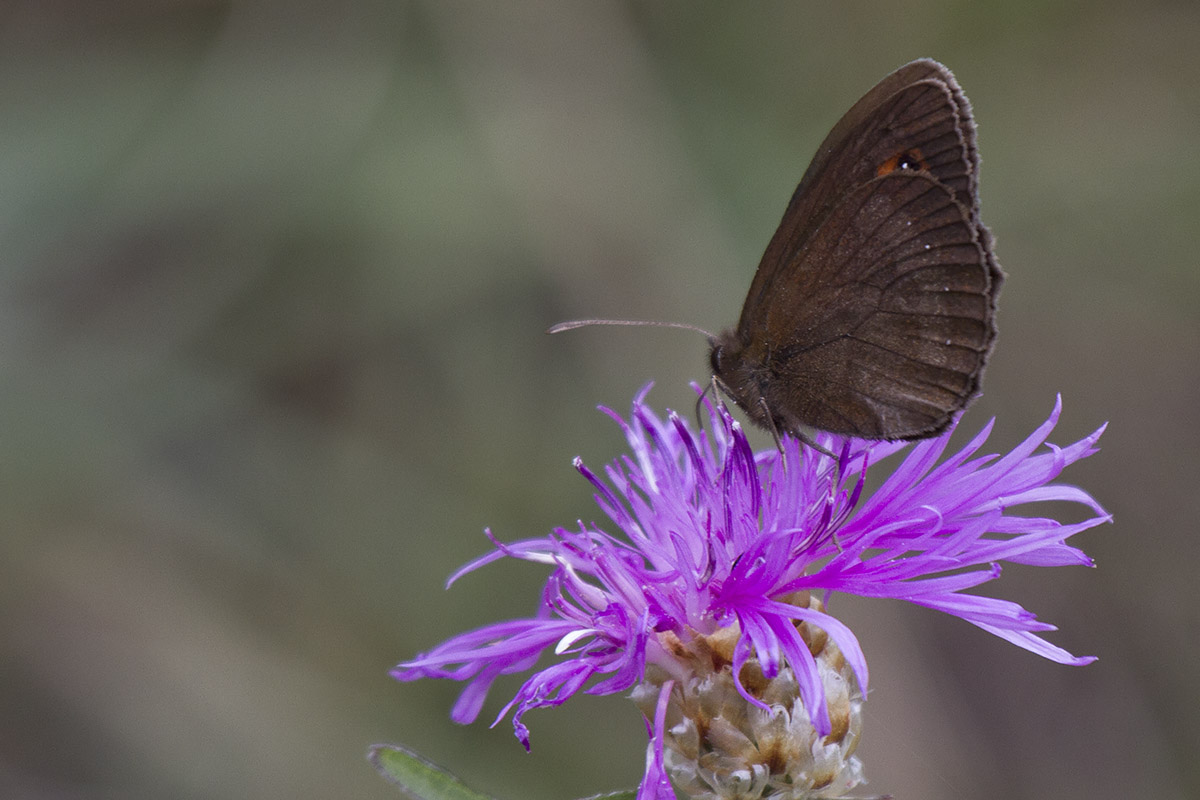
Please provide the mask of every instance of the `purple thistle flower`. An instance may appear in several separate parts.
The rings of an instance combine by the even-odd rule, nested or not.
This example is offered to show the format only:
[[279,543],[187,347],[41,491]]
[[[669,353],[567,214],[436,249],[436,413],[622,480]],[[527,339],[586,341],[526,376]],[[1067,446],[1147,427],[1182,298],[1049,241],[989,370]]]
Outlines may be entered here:
[[[867,662],[852,631],[823,610],[831,592],[900,599],[950,613],[1048,659],[1073,666],[1091,663],[1043,640],[1039,633],[1056,629],[1014,603],[963,592],[1000,576],[999,561],[1046,566],[1093,563],[1065,540],[1110,518],[1086,492],[1052,482],[1065,466],[1092,454],[1103,427],[1077,443],[1061,448],[1044,442],[1059,418],[1061,399],[1048,420],[1009,454],[976,456],[990,432],[991,423],[964,448],[938,465],[951,433],[916,443],[863,441],[819,433],[817,440],[836,460],[785,436],[780,450],[753,452],[740,426],[723,408],[711,409],[709,430],[696,432],[674,412],[661,419],[643,404],[648,387],[635,398],[628,422],[604,408],[620,425],[632,450],[597,476],[576,459],[575,468],[595,486],[597,502],[622,535],[613,535],[593,525],[508,544],[492,540],[496,550],[464,566],[449,581],[505,556],[551,566],[536,617],[501,622],[464,634],[394,668],[398,680],[434,677],[467,681],[451,717],[462,724],[475,719],[496,676],[532,670],[548,649],[555,659],[530,677],[492,723],[512,712],[516,737],[530,747],[523,716],[531,708],[559,705],[576,693],[608,694],[630,690],[646,716],[650,742],[640,798],[674,798],[666,772],[694,797],[755,796],[788,787],[788,797],[833,796],[861,781],[861,765],[851,757],[861,725],[859,709],[868,684]],[[1089,506],[1094,516],[1075,524],[1012,515],[1014,507],[1053,499]],[[866,469],[906,448],[908,453],[874,494],[862,496]]]

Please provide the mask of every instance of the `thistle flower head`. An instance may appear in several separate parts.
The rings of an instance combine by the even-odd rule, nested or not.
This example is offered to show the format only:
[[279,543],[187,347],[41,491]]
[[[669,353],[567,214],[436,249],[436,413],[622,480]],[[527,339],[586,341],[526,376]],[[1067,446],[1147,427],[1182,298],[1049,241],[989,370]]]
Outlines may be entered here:
[[[550,569],[537,614],[464,633],[394,669],[399,680],[435,677],[467,681],[451,717],[465,723],[477,718],[489,688],[499,675],[533,670],[548,652],[552,662],[533,672],[495,721],[511,713],[517,738],[529,747],[523,715],[532,708],[560,705],[576,693],[607,694],[631,690],[646,717],[650,741],[640,798],[673,798],[667,774],[691,797],[834,797],[861,781],[861,766],[853,755],[861,728],[860,707],[868,685],[867,663],[855,634],[824,609],[832,592],[898,599],[950,613],[1034,653],[1064,664],[1088,664],[1038,635],[1055,629],[1015,603],[965,592],[1000,575],[999,561],[1045,566],[1092,563],[1066,539],[1109,518],[1094,500],[1079,488],[1052,483],[1066,465],[1092,454],[1102,430],[1063,448],[1045,442],[1060,416],[1060,402],[1046,422],[1006,456],[978,455],[991,424],[961,450],[940,462],[951,433],[917,443],[871,442],[819,434],[816,441],[836,459],[785,436],[780,449],[754,453],[738,423],[722,408],[709,408],[709,425],[698,432],[674,412],[660,418],[645,405],[646,389],[636,397],[628,420],[609,412],[626,436],[631,451],[597,475],[576,458],[575,467],[595,488],[595,499],[615,529],[583,525],[504,545],[460,569],[451,580],[504,556],[546,564]],[[1093,512],[1075,525],[1011,512],[1021,505],[1050,500],[1078,502]],[[907,453],[873,494],[863,492],[866,470],[907,449]]]

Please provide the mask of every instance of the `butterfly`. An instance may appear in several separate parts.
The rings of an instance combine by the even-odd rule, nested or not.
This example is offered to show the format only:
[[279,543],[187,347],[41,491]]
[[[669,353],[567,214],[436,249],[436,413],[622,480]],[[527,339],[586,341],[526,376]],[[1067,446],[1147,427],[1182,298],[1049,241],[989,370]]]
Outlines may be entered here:
[[991,233],[979,219],[978,184],[979,159],[971,107],[950,70],[933,60],[920,58],[888,75],[851,107],[823,141],[795,191],[757,269],[736,327],[716,335],[683,323],[583,319],[552,326],[552,333],[589,325],[660,325],[698,330],[709,338],[713,382],[758,424],[777,434],[786,431],[812,444],[808,429],[874,440],[912,440],[940,435],[977,394],[996,334],[996,298],[1005,277],[994,257]]
[[976,394],[996,335],[995,304],[1004,276],[994,257],[990,232],[979,219],[978,184],[979,161],[971,106],[949,69],[935,61],[922,58],[888,75],[851,107],[823,141],[793,195],[757,269],[736,327],[711,338],[710,363],[717,383],[758,425],[803,436],[806,428],[869,439],[918,439],[941,434]]

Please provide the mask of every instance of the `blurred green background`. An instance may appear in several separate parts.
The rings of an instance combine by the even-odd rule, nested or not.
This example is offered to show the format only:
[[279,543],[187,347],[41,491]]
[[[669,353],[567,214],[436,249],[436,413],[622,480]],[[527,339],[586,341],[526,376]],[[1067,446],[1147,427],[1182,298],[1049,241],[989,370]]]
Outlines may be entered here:
[[654,405],[690,408],[688,381],[707,379],[704,341],[684,331],[602,329],[545,337],[548,323],[588,315],[682,320],[713,329],[733,324],[757,261],[816,145],[841,114],[885,73],[921,55],[954,69],[975,108],[983,157],[982,210],[1006,272],[997,349],[964,433],[998,415],[992,448],[1009,448],[1044,419],[1061,390],[1067,410],[1052,440],[1066,444],[1110,419],[1102,454],[1069,470],[1117,519],[1078,538],[1099,569],[1009,569],[986,592],[1018,601],[1063,629],[1052,641],[1101,660],[1086,669],[1053,665],[952,618],[903,605],[836,598],[832,609],[857,630],[873,670],[862,753],[873,790],[903,799],[1200,797],[1200,581],[1196,581],[1200,401],[1200,5],[1192,2],[819,3],[85,2],[32,0],[0,4],[0,466],[0,796],[27,798],[393,798],[363,759],[369,742],[400,740],[510,800],[561,800],[635,784],[642,773],[645,729],[631,702],[577,697],[564,708],[530,714],[534,752],[525,756],[507,724],[485,726],[517,685],[503,682],[475,726],[448,722],[456,684],[392,682],[387,669],[457,631],[532,610],[543,570],[498,564],[443,592],[444,577],[487,547],[483,526],[510,540],[600,516],[570,458],[601,467],[623,444],[595,404],[626,410],[635,389],[654,378]]

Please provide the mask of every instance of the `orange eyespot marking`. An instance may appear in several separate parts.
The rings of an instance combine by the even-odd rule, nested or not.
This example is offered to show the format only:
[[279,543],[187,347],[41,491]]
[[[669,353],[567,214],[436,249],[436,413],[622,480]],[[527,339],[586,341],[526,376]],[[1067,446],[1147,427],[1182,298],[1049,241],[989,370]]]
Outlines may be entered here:
[[894,155],[879,165],[877,169],[877,177],[882,177],[899,169],[915,171],[929,171],[929,165],[924,159],[920,149],[914,148]]

